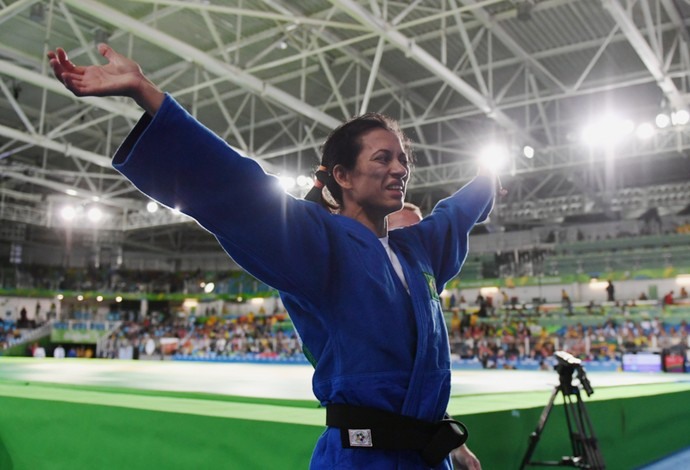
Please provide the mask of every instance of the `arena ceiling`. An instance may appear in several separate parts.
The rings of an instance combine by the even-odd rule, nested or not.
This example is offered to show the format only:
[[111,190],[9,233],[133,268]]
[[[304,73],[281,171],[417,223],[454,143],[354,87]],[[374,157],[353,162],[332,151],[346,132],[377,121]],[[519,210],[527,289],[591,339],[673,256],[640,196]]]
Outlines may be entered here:
[[[437,200],[450,194],[476,173],[476,158],[483,146],[496,142],[509,150],[502,180],[509,191],[492,216],[491,229],[563,223],[594,214],[610,220],[638,217],[652,208],[664,215],[681,212],[690,203],[690,125],[657,126],[645,140],[630,133],[614,145],[614,130],[607,131],[607,147],[587,146],[581,139],[583,126],[614,113],[636,125],[655,122],[657,114],[688,110],[690,81],[690,0],[681,0],[262,0],[21,0],[0,0],[0,238],[40,243],[65,225],[58,212],[68,203],[77,208],[74,231],[94,232],[89,222],[78,218],[97,204],[105,214],[98,228],[101,241],[167,253],[203,249],[214,242],[188,219],[165,208],[151,214],[145,208],[147,200],[110,167],[110,157],[141,114],[132,101],[110,98],[75,99],[50,73],[45,52],[61,45],[77,64],[102,63],[94,44],[102,40],[138,61],[150,77],[238,150],[260,161],[267,171],[289,177],[309,176],[318,163],[318,149],[330,129],[348,117],[367,111],[379,111],[397,118],[416,145],[416,166],[408,198],[428,210]],[[535,150],[531,159],[522,154],[526,144]]]

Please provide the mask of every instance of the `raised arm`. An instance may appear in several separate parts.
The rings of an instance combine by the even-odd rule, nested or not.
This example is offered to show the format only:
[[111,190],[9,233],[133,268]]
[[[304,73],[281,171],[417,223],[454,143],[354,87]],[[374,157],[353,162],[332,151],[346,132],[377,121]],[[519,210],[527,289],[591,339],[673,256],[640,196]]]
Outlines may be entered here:
[[77,96],[125,96],[134,99],[146,112],[118,149],[113,159],[113,166],[149,197],[189,215],[215,236],[231,257],[257,278],[280,290],[316,298],[329,275],[329,265],[317,262],[309,269],[304,269],[302,261],[312,256],[316,259],[329,259],[328,229],[332,220],[324,209],[315,204],[295,199],[279,187],[277,179],[265,173],[256,161],[240,155],[222,139],[195,119],[170,96],[165,94],[146,78],[138,64],[101,43],[98,50],[108,61],[106,65],[78,66],[69,60],[64,50],[59,48],[47,54],[55,76]]
[[118,53],[108,45],[101,43],[98,47],[99,53],[107,59],[108,63],[104,65],[78,66],[69,60],[65,51],[61,48],[48,52],[49,63],[55,75],[69,90],[77,96],[125,96],[131,98],[151,116],[155,115],[164,100],[165,94],[144,75],[138,63]]

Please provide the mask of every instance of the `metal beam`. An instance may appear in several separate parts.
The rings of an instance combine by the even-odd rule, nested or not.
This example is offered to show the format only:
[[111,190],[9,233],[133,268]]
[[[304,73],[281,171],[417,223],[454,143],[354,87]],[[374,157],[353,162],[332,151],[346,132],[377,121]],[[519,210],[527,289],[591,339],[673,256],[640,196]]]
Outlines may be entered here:
[[[471,11],[485,27],[490,30],[493,35],[517,57],[525,62],[534,75],[545,85],[557,87],[560,91],[566,91],[567,88],[559,81],[543,66],[517,43],[489,14],[484,8],[475,8]],[[464,5],[475,7],[479,6],[478,0],[460,0]],[[455,5],[455,0],[451,0],[451,5]]]
[[437,59],[410,39],[395,29],[392,25],[381,19],[374,16],[358,4],[352,0],[329,0],[335,5],[357,20],[382,36],[390,43],[402,51],[409,57],[424,67],[433,74],[441,79],[467,99],[489,117],[493,119],[506,129],[515,133],[526,141],[534,145],[539,144],[509,117],[495,106],[488,98],[480,93],[444,65]]
[[[79,195],[75,200],[85,199],[94,202],[98,196],[97,203],[121,209],[127,209],[142,210],[143,202],[134,200],[112,199],[100,198],[101,195],[81,189],[76,190]],[[66,195],[66,190],[75,190],[73,186],[68,184],[37,177],[33,176],[29,176],[22,173],[8,172],[3,174],[16,180],[22,181],[46,188],[52,189]]]
[[101,167],[112,169],[110,158],[72,146],[73,145],[55,141],[40,135],[31,135],[0,124],[0,136],[26,143],[61,153],[66,157],[72,156],[88,162],[92,163]]
[[4,6],[0,11],[0,24],[10,19],[14,16],[23,12],[27,8],[37,2],[37,0],[20,0],[9,5]]
[[[61,151],[68,147],[71,155],[98,165],[111,168],[110,157],[83,150],[44,138],[36,137],[0,125],[0,135],[54,150]],[[15,65],[9,62],[0,59],[0,74],[5,74],[9,76],[44,89],[50,92],[74,99],[74,95],[53,77],[49,77]],[[110,98],[94,97],[82,97],[78,100],[88,105],[119,116],[136,121],[142,116],[142,110],[136,106]],[[260,162],[267,172],[276,172],[275,167],[268,162]],[[246,156],[246,151],[239,151]]]
[[382,35],[379,39],[374,59],[362,100],[360,110],[360,114],[364,114],[367,110],[370,98],[379,68],[383,51],[385,40]]
[[630,16],[623,8],[617,0],[602,0],[604,6],[610,13],[624,34],[635,51],[654,78],[674,109],[684,109],[686,105],[686,101],[682,94],[680,93],[672,79],[667,75],[664,69],[662,60],[656,55],[639,30]]
[[200,50],[170,35],[166,34],[115,10],[91,0],[62,0],[72,7],[126,31],[135,36],[141,38],[166,51],[198,65],[211,73],[220,76],[237,85],[261,96],[269,99],[283,107],[316,121],[331,129],[339,125],[340,121],[266,82],[250,74],[239,68],[220,61]]

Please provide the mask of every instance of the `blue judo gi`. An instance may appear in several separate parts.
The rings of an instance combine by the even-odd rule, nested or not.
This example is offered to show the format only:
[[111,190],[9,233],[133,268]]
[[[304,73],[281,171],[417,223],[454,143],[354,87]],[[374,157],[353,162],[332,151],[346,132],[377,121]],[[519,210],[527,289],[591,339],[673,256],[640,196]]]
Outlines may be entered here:
[[[115,154],[114,167],[147,195],[194,218],[216,237],[227,253],[250,274],[277,289],[303,343],[304,352],[314,365],[313,392],[322,405],[337,403],[371,407],[429,421],[442,419],[450,396],[450,355],[448,337],[439,296],[445,283],[458,273],[467,255],[469,230],[487,217],[493,205],[494,183],[490,177],[478,176],[452,196],[439,202],[432,213],[416,226],[389,231],[389,244],[400,260],[409,289],[408,294],[377,236],[354,219],[332,214],[316,203],[294,198],[281,189],[276,178],[266,174],[254,160],[241,156],[184,110],[168,94],[155,117],[143,116]],[[428,469],[416,451],[392,451],[365,449],[343,449],[338,428],[326,428],[315,447],[310,468],[316,469]],[[453,469],[449,457],[437,469]]]

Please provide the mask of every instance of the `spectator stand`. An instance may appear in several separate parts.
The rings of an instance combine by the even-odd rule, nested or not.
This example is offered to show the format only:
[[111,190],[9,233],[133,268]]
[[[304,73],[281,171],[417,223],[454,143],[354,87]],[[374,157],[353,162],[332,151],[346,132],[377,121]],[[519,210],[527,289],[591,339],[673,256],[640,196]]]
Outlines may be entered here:
[[644,353],[661,355],[670,353],[687,357],[689,328],[686,320],[690,317],[690,306],[678,304],[663,312],[655,302],[624,305],[620,302],[598,308],[601,314],[581,313],[568,315],[556,305],[538,315],[530,315],[530,309],[509,309],[500,315],[480,319],[476,316],[477,308],[468,306],[468,310],[461,309],[464,315],[472,318],[461,322],[464,326],[460,329],[453,325],[453,311],[448,314],[448,325],[454,367],[473,369],[477,368],[534,369],[550,367],[542,362],[552,355],[554,350],[565,350],[582,359],[591,370],[622,370],[622,355]]

